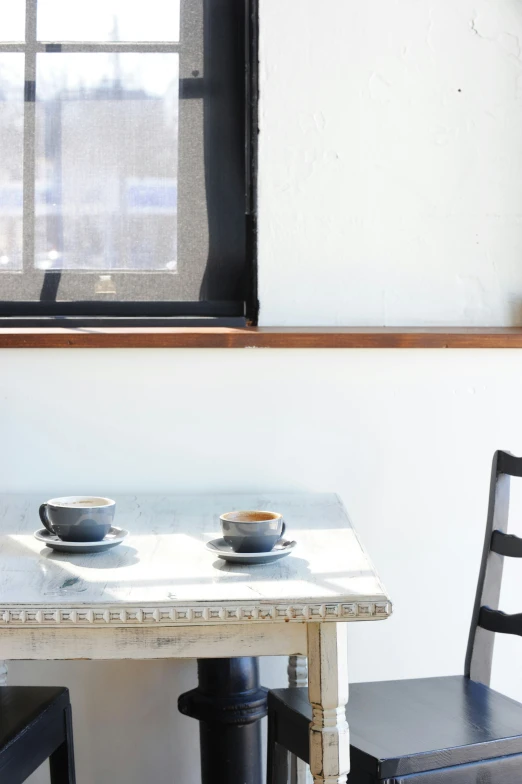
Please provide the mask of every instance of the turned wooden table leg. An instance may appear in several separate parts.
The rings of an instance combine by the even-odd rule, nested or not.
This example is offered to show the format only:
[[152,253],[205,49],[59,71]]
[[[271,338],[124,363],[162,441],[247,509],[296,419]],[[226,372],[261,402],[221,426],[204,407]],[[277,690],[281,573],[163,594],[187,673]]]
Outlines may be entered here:
[[0,686],[6,686],[7,684],[7,676],[8,672],[7,663],[5,660],[0,660]]
[[[306,656],[299,655],[289,656],[288,668],[287,669],[289,688],[297,688],[308,687],[308,662]],[[311,784],[311,776],[308,765],[302,760],[294,755],[290,755],[289,774],[290,772],[289,780],[290,784]]]
[[307,657],[302,655],[293,655],[289,657],[287,671],[289,687],[293,688],[308,687],[308,664]]
[[310,728],[310,765],[314,784],[345,784],[350,765],[350,753],[349,732],[345,711],[348,695],[347,640],[347,629],[345,623],[308,623],[309,700],[312,706],[313,716]]

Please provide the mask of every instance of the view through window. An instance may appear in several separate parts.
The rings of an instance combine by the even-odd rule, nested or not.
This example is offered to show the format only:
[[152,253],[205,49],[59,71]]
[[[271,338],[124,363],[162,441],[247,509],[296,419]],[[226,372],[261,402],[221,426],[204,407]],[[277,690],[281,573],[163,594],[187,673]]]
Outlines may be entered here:
[[124,0],[0,0],[0,315],[95,314],[176,315],[175,303],[186,303],[184,312],[198,313],[198,303],[214,303],[215,314],[239,315],[243,311],[248,281],[246,218],[248,195],[245,126],[245,62],[248,47],[244,3],[237,0],[147,0],[146,4]]

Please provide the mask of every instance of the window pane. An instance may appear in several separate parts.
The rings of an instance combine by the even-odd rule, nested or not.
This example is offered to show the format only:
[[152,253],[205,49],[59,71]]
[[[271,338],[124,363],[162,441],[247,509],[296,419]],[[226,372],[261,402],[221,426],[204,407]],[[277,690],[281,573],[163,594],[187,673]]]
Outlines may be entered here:
[[25,40],[25,0],[0,0],[0,41],[4,42],[21,41]]
[[24,63],[24,54],[0,54],[0,271],[11,270],[20,270],[22,266],[22,223],[23,201],[22,181],[23,169],[23,107]]
[[160,270],[175,273],[177,269],[177,147],[178,125],[178,54],[42,54],[37,59],[35,264],[38,269],[103,270]]
[[178,41],[180,24],[180,0],[147,0],[143,2],[135,0],[38,0],[38,39],[45,41]]

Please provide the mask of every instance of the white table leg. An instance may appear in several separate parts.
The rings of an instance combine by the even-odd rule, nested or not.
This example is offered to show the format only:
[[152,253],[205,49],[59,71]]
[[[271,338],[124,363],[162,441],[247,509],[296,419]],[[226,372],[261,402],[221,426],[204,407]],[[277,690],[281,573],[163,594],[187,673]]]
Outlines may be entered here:
[[[287,670],[289,687],[293,688],[308,687],[308,664],[306,656],[294,655],[289,657],[288,667]],[[305,762],[294,755],[290,755],[290,784],[311,784],[312,781],[309,767]]]
[[0,687],[2,686],[6,686],[7,684],[7,676],[8,670],[6,661],[0,660]]
[[298,655],[289,656],[287,672],[289,687],[291,688],[308,687],[308,664],[306,656]]
[[348,698],[347,635],[346,624],[342,623],[308,623],[309,700],[312,706],[313,716],[310,728],[310,766],[313,777],[314,784],[345,784],[350,764],[349,731],[345,713],[345,709]]

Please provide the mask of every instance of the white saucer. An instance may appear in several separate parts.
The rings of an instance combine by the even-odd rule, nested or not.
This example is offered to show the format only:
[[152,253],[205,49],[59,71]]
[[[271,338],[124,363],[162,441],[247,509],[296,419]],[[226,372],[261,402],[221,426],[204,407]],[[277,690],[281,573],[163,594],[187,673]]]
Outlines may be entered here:
[[268,552],[242,553],[234,552],[231,546],[227,544],[223,538],[217,538],[206,543],[206,549],[218,557],[228,562],[234,563],[253,564],[271,563],[280,559],[288,555],[296,546],[296,542],[282,539],[276,544],[272,550]]
[[111,548],[121,543],[128,534],[127,530],[115,527],[111,527],[108,533],[103,540],[95,542],[80,542],[64,541],[44,528],[39,530],[34,533],[35,538],[57,552],[74,553],[93,553],[103,551]]

